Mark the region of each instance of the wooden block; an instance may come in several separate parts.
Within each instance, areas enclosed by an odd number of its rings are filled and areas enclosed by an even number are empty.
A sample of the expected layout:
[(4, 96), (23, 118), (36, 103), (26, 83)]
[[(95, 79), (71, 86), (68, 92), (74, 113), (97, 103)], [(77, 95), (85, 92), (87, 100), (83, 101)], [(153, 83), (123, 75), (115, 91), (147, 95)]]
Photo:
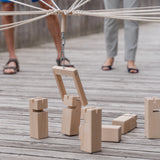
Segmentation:
[(64, 105), (70, 106), (71, 107), (75, 107), (77, 103), (77, 99), (81, 100), (80, 99), (80, 97), (79, 96), (69, 95), (64, 95), (64, 102), (63, 100)]
[(157, 139), (160, 138), (160, 123), (159, 125), (160, 121), (160, 98), (152, 97), (153, 98), (149, 97), (151, 98), (145, 98), (145, 134), (147, 138)]
[(86, 107), (84, 111), (86, 112), (83, 114), (84, 120), (81, 124), (80, 127), (80, 136), (81, 146), (81, 150), (89, 153), (93, 153), (96, 152), (101, 151), (101, 121), (102, 109), (94, 108), (93, 109), (89, 108)]
[(48, 136), (48, 112), (47, 112), (41, 111), (43, 112), (30, 112), (30, 137), (37, 139), (47, 138)]
[(46, 98), (42, 98), (36, 97), (38, 98), (31, 98), (29, 101), (30, 109), (35, 110), (42, 110), (48, 108), (48, 100)]
[(78, 72), (75, 68), (65, 67), (66, 68), (59, 66), (54, 66), (53, 69), (53, 71), (57, 84), (58, 87), (61, 95), (62, 100), (64, 100), (64, 95), (68, 94), (66, 92), (66, 90), (61, 76), (68, 76), (73, 78), (75, 85), (81, 101), (81, 104), (84, 106), (88, 104), (88, 102), (85, 94), (83, 88)]
[(102, 141), (113, 142), (120, 142), (121, 138), (121, 126), (111, 125), (102, 125)]
[(81, 109), (81, 119), (85, 119), (85, 114), (88, 108), (89, 109), (96, 109), (96, 107), (84, 107), (82, 108)]
[(81, 110), (81, 103), (79, 99), (77, 99), (76, 102), (76, 104), (74, 108), (72, 107), (65, 107), (63, 108), (62, 123), (62, 134), (68, 135), (69, 136), (78, 135), (79, 133), (80, 118)]
[(122, 134), (125, 134), (130, 131), (137, 127), (137, 115), (133, 114), (125, 114), (117, 118), (112, 121), (112, 125), (120, 125), (122, 127), (121, 130)]

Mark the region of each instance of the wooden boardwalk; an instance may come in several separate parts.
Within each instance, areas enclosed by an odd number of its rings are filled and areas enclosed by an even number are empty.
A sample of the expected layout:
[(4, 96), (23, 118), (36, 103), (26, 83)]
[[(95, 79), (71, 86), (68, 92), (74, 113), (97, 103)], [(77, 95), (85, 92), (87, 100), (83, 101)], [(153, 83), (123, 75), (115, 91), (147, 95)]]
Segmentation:
[[(99, 34), (67, 40), (67, 46), (66, 53), (75, 65), (79, 72), (90, 106), (102, 107), (103, 111), (103, 124), (111, 124), (112, 119), (124, 113), (133, 113), (138, 114), (138, 128), (127, 134), (122, 136), (122, 143), (102, 143), (102, 152), (94, 154), (88, 154), (80, 151), (80, 143), (78, 136), (70, 137), (65, 136), (60, 133), (62, 109), (63, 105), (51, 69), (55, 64), (56, 55), (56, 51), (54, 47), (51, 43), (42, 45), (34, 48), (28, 48), (17, 50), (21, 68), (21, 72), (16, 75), (11, 76), (2, 74), (2, 68), (7, 59), (7, 53), (0, 53), (0, 66), (1, 70), (0, 75), (0, 160), (26, 160), (30, 159), (35, 160), (72, 159), (79, 159), (90, 160), (94, 159), (105, 160), (148, 160), (160, 160), (160, 140), (149, 140), (144, 137), (144, 97), (151, 96), (160, 96), (160, 24), (147, 24), (141, 26), (140, 31), (139, 50), (138, 48), (137, 64), (140, 70), (140, 74), (128, 74), (126, 68), (126, 62), (123, 61), (124, 57), (123, 42), (123, 31), (120, 32), (119, 54), (114, 65), (114, 70), (109, 72), (102, 72), (100, 68), (105, 59), (105, 49), (104, 34)], [(34, 140), (29, 137), (29, 98), (36, 97), (45, 97), (49, 99), (49, 138), (42, 140)], [(65, 83), (69, 93), (75, 92), (72, 80), (67, 77)]]

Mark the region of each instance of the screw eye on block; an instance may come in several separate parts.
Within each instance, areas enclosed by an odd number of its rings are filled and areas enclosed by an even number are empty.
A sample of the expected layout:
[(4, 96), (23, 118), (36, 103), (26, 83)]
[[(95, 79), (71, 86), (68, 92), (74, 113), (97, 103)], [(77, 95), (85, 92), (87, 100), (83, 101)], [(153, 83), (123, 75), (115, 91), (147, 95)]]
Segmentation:
[(160, 137), (160, 98), (154, 97), (147, 97), (149, 98), (145, 98), (145, 136), (148, 138), (157, 139), (155, 138), (159, 139)]
[(112, 121), (112, 125), (120, 125), (122, 127), (121, 130), (122, 134), (125, 134), (130, 131), (137, 127), (137, 115), (133, 114), (125, 114), (117, 118)]
[(65, 95), (64, 98), (64, 104), (69, 105), (71, 105), (63, 108), (62, 121), (62, 134), (68, 135), (69, 136), (78, 135), (79, 133), (80, 118), (81, 112), (81, 104), (80, 100), (78, 96), (69, 96)]
[(48, 100), (45, 98), (33, 98), (29, 100), (30, 110), (30, 137), (33, 138), (38, 139), (47, 138), (48, 136), (48, 112), (43, 111), (43, 109), (49, 108), (48, 107)]
[(84, 91), (83, 88), (78, 72), (75, 68), (67, 67), (55, 66), (51, 69), (53, 69), (53, 71), (59, 90), (62, 100), (63, 102), (64, 100), (64, 96), (67, 95), (66, 91), (62, 78), (62, 76), (65, 76), (72, 77), (74, 81), (76, 89), (77, 89), (78, 95), (80, 98), (80, 99), (82, 106), (84, 106), (88, 104), (88, 102)]
[(90, 153), (92, 153), (101, 151), (101, 123), (102, 109), (94, 108), (96, 107), (90, 108), (92, 107), (87, 108), (87, 107), (82, 109), (82, 113), (83, 113), (81, 117), (85, 118), (84, 119), (80, 126), (80, 135), (79, 135), (81, 143), (81, 150)]

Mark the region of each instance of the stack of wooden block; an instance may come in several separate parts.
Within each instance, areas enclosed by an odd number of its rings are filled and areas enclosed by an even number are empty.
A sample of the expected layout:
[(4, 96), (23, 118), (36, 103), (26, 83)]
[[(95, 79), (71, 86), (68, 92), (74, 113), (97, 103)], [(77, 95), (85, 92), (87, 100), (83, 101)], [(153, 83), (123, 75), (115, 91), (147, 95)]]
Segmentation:
[(47, 138), (48, 136), (48, 112), (47, 112), (43, 110), (48, 108), (48, 100), (45, 98), (33, 98), (29, 100), (30, 108), (30, 137), (37, 139)]
[(63, 108), (62, 121), (62, 134), (68, 135), (69, 136), (78, 135), (79, 133), (80, 118), (81, 112), (81, 102), (79, 97), (78, 96), (66, 95), (64, 97), (64, 102), (63, 100), (64, 105), (66, 105), (68, 106)]

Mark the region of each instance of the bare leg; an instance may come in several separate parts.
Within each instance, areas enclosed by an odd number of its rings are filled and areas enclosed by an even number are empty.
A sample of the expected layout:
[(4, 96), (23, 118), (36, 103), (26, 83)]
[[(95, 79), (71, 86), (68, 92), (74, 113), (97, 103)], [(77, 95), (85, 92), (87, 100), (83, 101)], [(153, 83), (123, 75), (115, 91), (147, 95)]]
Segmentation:
[[(5, 37), (6, 42), (9, 53), (9, 58), (12, 59), (17, 59), (15, 52), (14, 41), (14, 28), (10, 29), (8, 29), (4, 31)], [(2, 10), (5, 11), (13, 11), (14, 9), (14, 4), (12, 3), (4, 3), (6, 2), (2, 3)], [(2, 24), (9, 24), (13, 22), (13, 16), (3, 16), (2, 19)], [(12, 73), (15, 71), (12, 69), (5, 69), (5, 71), (3, 72), (8, 73)], [(11, 62), (7, 65), (10, 66), (14, 67), (17, 65), (13, 62)]]
[[(50, 32), (56, 47), (57, 51), (57, 59), (60, 59), (61, 57), (61, 33), (60, 29), (59, 20), (57, 15), (51, 15), (46, 18), (47, 22), (48, 28)], [(51, 9), (51, 8), (41, 2), (39, 2), (41, 7), (45, 9)], [(49, 0), (44, 0), (44, 1), (52, 6), (53, 6), (52, 2)], [(69, 62), (65, 60), (65, 64), (68, 65), (69, 63)]]
[[(59, 22), (58, 17), (55, 15), (51, 15), (46, 18), (47, 22), (48, 28), (50, 32), (56, 47), (58, 53), (57, 56), (58, 60), (61, 56), (61, 34)], [(50, 8), (41, 2), (40, 3), (41, 7), (45, 9), (52, 9)], [(50, 0), (44, 0), (45, 2), (51, 5), (52, 5), (52, 4)]]

